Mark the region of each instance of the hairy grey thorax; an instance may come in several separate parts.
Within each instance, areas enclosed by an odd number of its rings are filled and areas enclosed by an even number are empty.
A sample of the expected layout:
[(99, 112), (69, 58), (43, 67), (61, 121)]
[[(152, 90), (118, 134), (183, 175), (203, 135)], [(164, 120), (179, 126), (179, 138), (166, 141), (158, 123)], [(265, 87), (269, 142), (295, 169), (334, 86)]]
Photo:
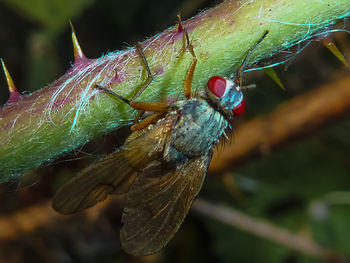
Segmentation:
[(171, 137), (166, 146), (164, 154), (164, 159), (171, 162), (184, 162), (192, 158), (200, 156), (211, 150), (223, 134), (228, 124), (227, 120), (204, 99), (193, 98), (189, 100), (181, 100), (176, 102), (171, 105), (172, 108), (179, 113), (179, 118), (173, 129)]

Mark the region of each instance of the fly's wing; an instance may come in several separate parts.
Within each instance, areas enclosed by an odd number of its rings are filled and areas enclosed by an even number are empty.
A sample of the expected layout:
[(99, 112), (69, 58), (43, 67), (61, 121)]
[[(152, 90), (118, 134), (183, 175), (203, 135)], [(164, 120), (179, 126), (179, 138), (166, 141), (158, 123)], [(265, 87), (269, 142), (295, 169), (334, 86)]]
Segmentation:
[(64, 214), (71, 214), (93, 206), (99, 202), (104, 200), (110, 194), (119, 194), (126, 193), (130, 185), (138, 175), (140, 170), (146, 166), (155, 159), (162, 158), (162, 154), (166, 140), (173, 126), (175, 119), (169, 119), (162, 120), (152, 128), (136, 138), (135, 139), (133, 133), (130, 137), (134, 139), (130, 140), (116, 152), (108, 156), (102, 160), (85, 169), (69, 181), (58, 190), (54, 196), (52, 206), (58, 212)]
[(122, 219), (124, 225), (120, 233), (121, 241), (123, 248), (127, 253), (135, 255), (146, 255), (154, 253), (163, 248), (174, 235), (183, 221), (192, 203), (194, 198), (198, 193), (202, 185), (208, 166), (210, 162), (212, 153), (208, 152), (207, 154), (189, 161), (176, 167), (164, 167), (164, 163), (157, 161), (152, 162), (145, 170), (143, 174), (138, 177), (131, 186), (128, 193)]

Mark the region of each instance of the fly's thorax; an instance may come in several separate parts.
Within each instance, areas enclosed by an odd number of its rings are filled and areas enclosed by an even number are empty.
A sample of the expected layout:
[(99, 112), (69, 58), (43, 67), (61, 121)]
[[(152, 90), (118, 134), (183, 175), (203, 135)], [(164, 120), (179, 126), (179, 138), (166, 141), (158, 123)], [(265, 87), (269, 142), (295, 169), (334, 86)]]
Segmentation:
[(200, 156), (211, 150), (223, 134), (228, 125), (227, 121), (221, 113), (216, 110), (204, 99), (196, 98), (178, 101), (172, 104), (172, 108), (176, 108), (179, 116), (178, 120), (173, 129), (172, 134), (166, 146), (164, 154), (164, 159), (168, 161), (177, 162), (183, 162), (189, 159)]
[(209, 79), (207, 84), (207, 88), (206, 90), (208, 98), (212, 104), (225, 114), (228, 117), (232, 117), (239, 114), (243, 112), (245, 104), (242, 88), (240, 86), (236, 86), (232, 80), (219, 76), (214, 76)]

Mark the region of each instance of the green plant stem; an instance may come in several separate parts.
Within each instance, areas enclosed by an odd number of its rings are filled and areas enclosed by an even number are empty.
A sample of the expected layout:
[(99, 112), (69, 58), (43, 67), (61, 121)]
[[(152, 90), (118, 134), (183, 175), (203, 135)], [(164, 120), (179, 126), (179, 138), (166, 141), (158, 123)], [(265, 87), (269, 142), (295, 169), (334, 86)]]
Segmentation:
[[(3, 182), (16, 178), (24, 172), (56, 158), (63, 152), (71, 150), (105, 133), (109, 132), (129, 123), (136, 114), (128, 105), (116, 102), (94, 88), (96, 84), (111, 88), (123, 96), (130, 97), (146, 77), (140, 59), (134, 49), (120, 52), (112, 52), (99, 59), (83, 59), (76, 62), (69, 71), (49, 86), (30, 95), (23, 96), (18, 102), (5, 105), (0, 111), (0, 181)], [(254, 1), (227, 1), (188, 20), (183, 23), (189, 34), (198, 58), (193, 85), (195, 90), (203, 88), (209, 76), (214, 75), (228, 76), (239, 64), (249, 48), (260, 38), (265, 30), (269, 30), (269, 34), (254, 52), (248, 64), (270, 56), (278, 51), (289, 47), (319, 32), (326, 30), (328, 26), (350, 14), (350, 0), (344, 0), (279, 0), (258, 0)], [(178, 32), (176, 26), (166, 30), (160, 34), (145, 40), (142, 44), (155, 79), (138, 100), (143, 101), (169, 101), (183, 97), (183, 80), (191, 60), (189, 52), (183, 50), (183, 32)]]

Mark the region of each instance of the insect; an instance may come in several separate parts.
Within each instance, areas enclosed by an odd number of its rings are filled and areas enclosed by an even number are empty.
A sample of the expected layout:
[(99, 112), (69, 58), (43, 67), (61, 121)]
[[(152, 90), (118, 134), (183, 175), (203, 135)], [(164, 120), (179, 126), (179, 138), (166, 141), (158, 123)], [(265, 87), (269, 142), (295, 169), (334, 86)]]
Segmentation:
[[(120, 236), (122, 247), (127, 253), (135, 255), (146, 255), (154, 253), (163, 248), (175, 234), (183, 221), (195, 197), (200, 190), (212, 156), (213, 148), (222, 136), (229, 124), (229, 120), (241, 113), (245, 105), (242, 90), (242, 71), (248, 58), (258, 44), (264, 39), (269, 31), (265, 31), (263, 35), (245, 55), (242, 63), (234, 75), (233, 80), (219, 76), (214, 76), (209, 79), (205, 94), (192, 95), (192, 81), (197, 61), (193, 46), (190, 42), (185, 29), (186, 49), (192, 54), (192, 61), (187, 71), (184, 83), (184, 91), (186, 99), (177, 101), (171, 104), (161, 103), (151, 103), (135, 102), (135, 95), (131, 101), (103, 87), (98, 87), (110, 96), (125, 102), (136, 110), (155, 112), (132, 126), (132, 132), (123, 146), (115, 152), (82, 171), (60, 188), (53, 198), (53, 208), (63, 214), (71, 214), (90, 207), (103, 200), (110, 194), (126, 194), (126, 198), (122, 218), (123, 226), (120, 232)], [(152, 75), (141, 46), (136, 46), (149, 76), (138, 93), (139, 94), (146, 88), (152, 80)]]

